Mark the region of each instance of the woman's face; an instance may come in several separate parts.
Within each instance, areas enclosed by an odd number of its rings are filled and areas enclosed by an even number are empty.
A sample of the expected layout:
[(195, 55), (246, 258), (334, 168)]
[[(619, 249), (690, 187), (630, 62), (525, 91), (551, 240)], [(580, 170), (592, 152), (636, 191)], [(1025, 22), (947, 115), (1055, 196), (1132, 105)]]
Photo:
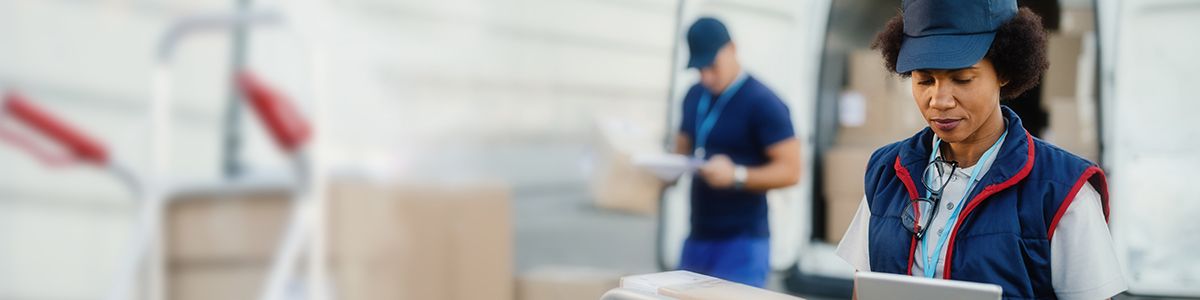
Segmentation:
[(967, 68), (951, 70), (916, 70), (912, 72), (913, 97), (923, 116), (935, 134), (944, 141), (952, 143), (969, 142), (980, 137), (975, 135), (991, 118), (1000, 117), (999, 112), (1000, 89), (1003, 84), (990, 61), (984, 59)]

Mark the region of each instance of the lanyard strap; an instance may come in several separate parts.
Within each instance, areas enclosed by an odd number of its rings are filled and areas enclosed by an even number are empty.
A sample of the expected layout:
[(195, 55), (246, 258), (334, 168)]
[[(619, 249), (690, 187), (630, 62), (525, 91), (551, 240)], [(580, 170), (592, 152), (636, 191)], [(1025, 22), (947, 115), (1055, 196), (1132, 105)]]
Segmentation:
[[(972, 171), (968, 184), (959, 203), (947, 220), (943, 230), (950, 228), (957, 218), (963, 207), (967, 203), (961, 203), (967, 199), (978, 180), (979, 173), (984, 167), (991, 155), (993, 155), (1007, 136), (1007, 128), (1002, 135), (983, 155)], [(940, 253), (946, 244), (950, 231), (939, 235), (935, 251), (929, 252), (927, 239), (922, 239), (921, 243), (925, 264), (923, 269), (925, 277), (932, 278), (934, 277), (937, 267), (936, 263), (940, 260)], [(932, 162), (938, 152), (941, 140), (935, 137), (934, 146), (930, 159)], [(926, 191), (926, 198), (931, 195), (931, 191)], [(940, 209), (940, 207), (933, 207), (933, 209)], [(952, 174), (946, 174), (949, 176), (955, 176)]]
[[(748, 77), (745, 73), (741, 73), (719, 97), (711, 111), (708, 107), (711, 101), (711, 95), (708, 91), (703, 91), (697, 105), (697, 120), (696, 138), (693, 149), (702, 149), (705, 147), (707, 138), (715, 126), (721, 112), (734, 95), (741, 87)], [(702, 159), (705, 157), (698, 157)]]

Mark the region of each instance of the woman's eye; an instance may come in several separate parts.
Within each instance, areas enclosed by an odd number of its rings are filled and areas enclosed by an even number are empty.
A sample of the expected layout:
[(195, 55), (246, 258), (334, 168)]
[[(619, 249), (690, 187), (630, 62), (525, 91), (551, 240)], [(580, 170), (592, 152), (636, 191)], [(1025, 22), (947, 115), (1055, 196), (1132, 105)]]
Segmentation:
[(918, 79), (917, 82), (920, 85), (931, 85), (933, 84), (933, 80), (931, 79)]
[(965, 78), (963, 79), (955, 79), (953, 80), (957, 83), (963, 84), (968, 83), (974, 78)]

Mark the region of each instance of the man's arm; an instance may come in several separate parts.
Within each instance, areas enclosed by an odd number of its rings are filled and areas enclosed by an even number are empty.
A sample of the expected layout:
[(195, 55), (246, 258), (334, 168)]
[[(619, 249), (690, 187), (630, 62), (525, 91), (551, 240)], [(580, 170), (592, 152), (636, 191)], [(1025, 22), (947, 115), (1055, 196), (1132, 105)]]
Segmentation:
[[(756, 191), (763, 191), (791, 186), (799, 182), (801, 166), (800, 153), (801, 149), (799, 139), (792, 137), (773, 144), (767, 148), (768, 164), (756, 167), (747, 167), (747, 175), (744, 189)], [(701, 168), (700, 173), (711, 186), (717, 188), (732, 188), (734, 184), (734, 171), (736, 166), (729, 157), (723, 154), (719, 154), (714, 156)]]
[(682, 155), (688, 156), (692, 155), (691, 151), (692, 147), (692, 143), (691, 138), (687, 133), (683, 132), (679, 132), (676, 136), (675, 141), (674, 153)]

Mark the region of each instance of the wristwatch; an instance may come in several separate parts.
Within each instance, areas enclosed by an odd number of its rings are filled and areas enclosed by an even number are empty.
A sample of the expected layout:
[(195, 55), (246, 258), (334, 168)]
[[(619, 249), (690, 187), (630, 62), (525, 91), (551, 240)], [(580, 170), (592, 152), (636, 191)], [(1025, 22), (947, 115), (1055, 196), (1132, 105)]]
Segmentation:
[(734, 171), (734, 189), (740, 190), (744, 188), (747, 180), (748, 175), (748, 171), (746, 167), (741, 165), (736, 165)]

